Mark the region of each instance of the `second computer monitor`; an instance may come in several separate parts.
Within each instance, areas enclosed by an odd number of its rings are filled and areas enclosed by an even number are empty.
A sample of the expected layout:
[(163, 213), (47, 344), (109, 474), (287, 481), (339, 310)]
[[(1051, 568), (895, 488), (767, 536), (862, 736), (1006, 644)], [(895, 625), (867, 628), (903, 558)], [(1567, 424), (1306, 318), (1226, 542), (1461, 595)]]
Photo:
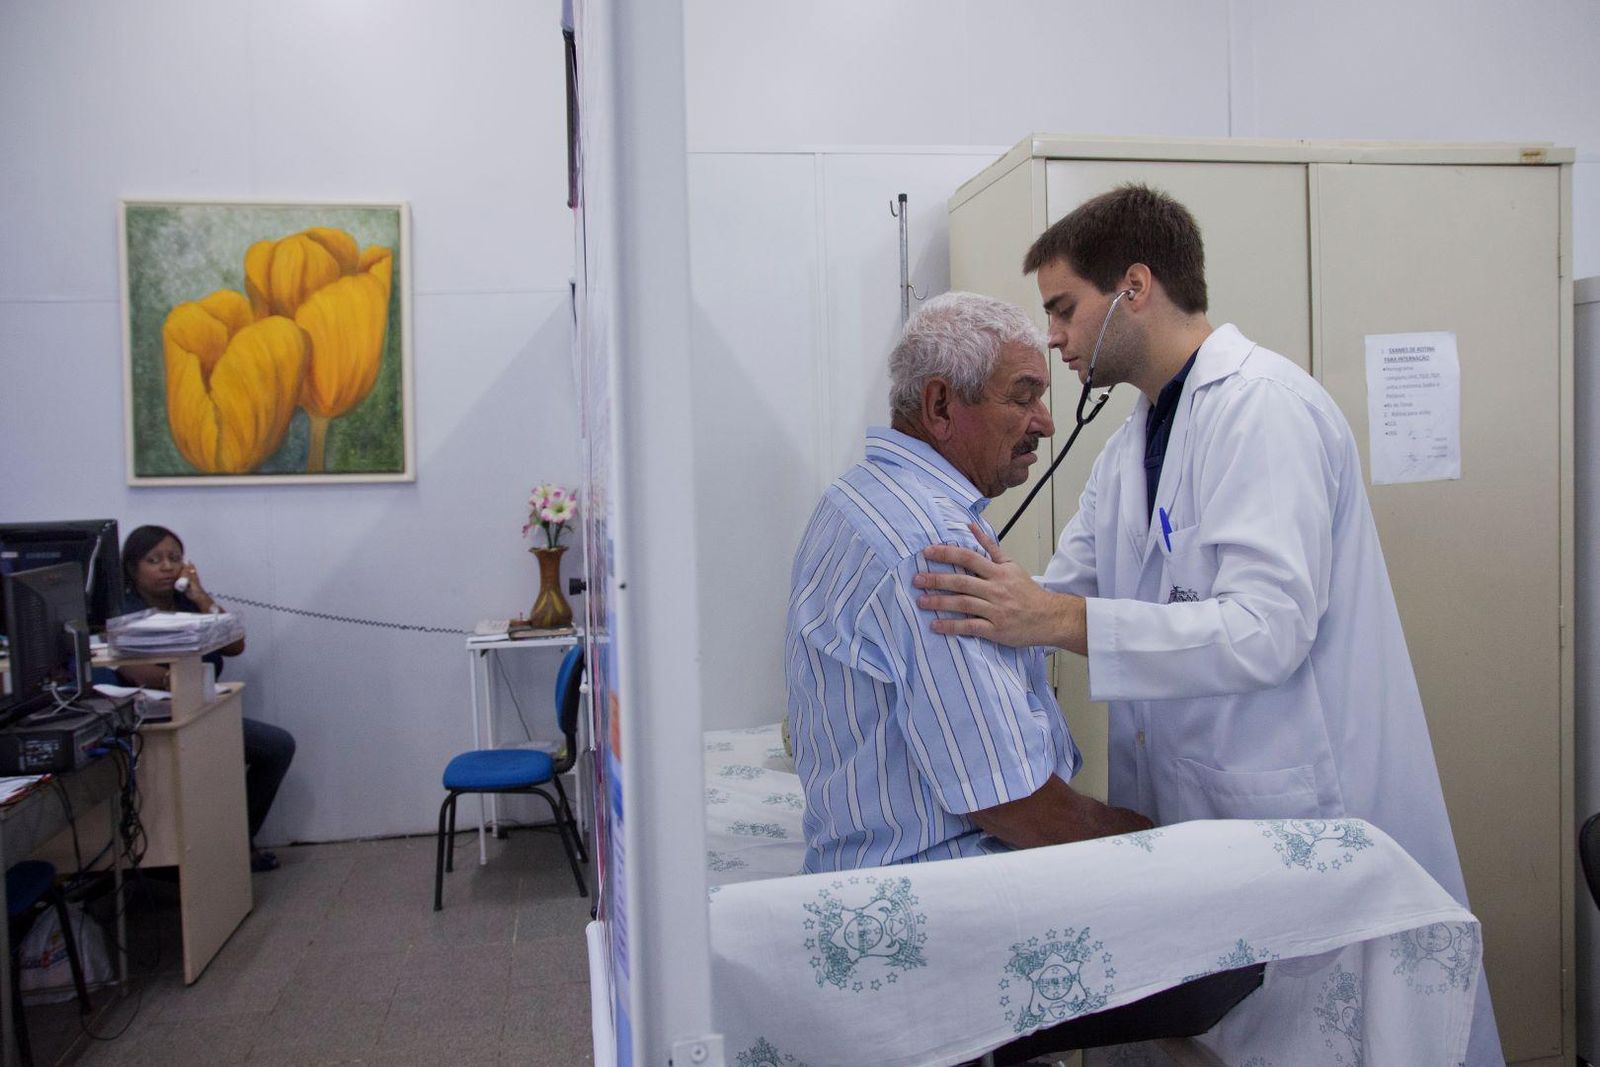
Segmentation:
[[(92, 629), (102, 632), (108, 618), (121, 614), (124, 581), (121, 571), (117, 521), (113, 519), (0, 524), (0, 576), (70, 562), (79, 563), (85, 579), (83, 588), (87, 598), (87, 620)], [(5, 597), (0, 591), (0, 625), (5, 617)]]
[(1, 580), (6, 596), (5, 616), (9, 640), (9, 666), (12, 700), (7, 707), (7, 718), (13, 718), (50, 705), (55, 700), (64, 701), (76, 697), (87, 684), (90, 666), (82, 568), (75, 562), (8, 574)]

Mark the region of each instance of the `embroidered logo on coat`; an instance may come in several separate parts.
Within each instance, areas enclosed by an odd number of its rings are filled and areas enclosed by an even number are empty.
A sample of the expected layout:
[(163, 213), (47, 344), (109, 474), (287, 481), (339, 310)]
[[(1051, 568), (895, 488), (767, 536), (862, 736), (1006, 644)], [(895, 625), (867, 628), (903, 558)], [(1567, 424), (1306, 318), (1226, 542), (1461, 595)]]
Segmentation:
[(1182, 588), (1177, 585), (1173, 585), (1169, 593), (1168, 603), (1197, 602), (1202, 599), (1196, 590)]
[[(805, 920), (804, 929), (811, 932), (803, 945), (817, 954), (810, 958), (819, 985), (828, 984), (855, 992), (880, 989), (885, 982), (893, 984), (902, 972), (927, 965), (924, 952), (926, 915), (916, 909), (918, 898), (912, 893), (910, 879), (866, 877), (833, 882), (831, 888), (820, 889), (817, 901), (803, 905), (812, 918)], [(862, 903), (853, 907), (833, 891), (838, 890), (857, 900), (863, 896), (857, 885), (864, 885), (868, 894)]]

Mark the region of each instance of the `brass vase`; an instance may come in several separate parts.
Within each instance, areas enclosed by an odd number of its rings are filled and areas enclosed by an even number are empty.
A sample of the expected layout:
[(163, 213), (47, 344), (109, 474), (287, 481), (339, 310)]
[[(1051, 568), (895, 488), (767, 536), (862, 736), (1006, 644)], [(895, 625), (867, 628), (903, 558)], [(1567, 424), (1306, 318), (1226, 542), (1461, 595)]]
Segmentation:
[(540, 589), (528, 616), (528, 624), (535, 628), (544, 629), (571, 626), (573, 618), (571, 608), (563, 596), (560, 587), (560, 567), (562, 555), (567, 551), (567, 545), (545, 548), (532, 548), (528, 550), (538, 558), (540, 571)]

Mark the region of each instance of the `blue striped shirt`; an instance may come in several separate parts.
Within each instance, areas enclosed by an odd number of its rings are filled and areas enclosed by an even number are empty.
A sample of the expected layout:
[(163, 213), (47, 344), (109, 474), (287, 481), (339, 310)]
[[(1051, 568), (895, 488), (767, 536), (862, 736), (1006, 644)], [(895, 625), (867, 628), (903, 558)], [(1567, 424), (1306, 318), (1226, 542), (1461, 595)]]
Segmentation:
[(988, 499), (929, 445), (892, 429), (872, 428), (867, 434), (866, 457), (827, 488), (800, 543), (792, 573), (786, 644), (788, 714), (797, 771), (805, 788), (806, 872), (951, 858), (1004, 850), (1006, 846), (981, 831), (967, 814), (1031, 795), (1054, 773), (1069, 781), (1082, 761), (1049, 685), (1043, 649), (1011, 649), (980, 638), (938, 636), (928, 627), (934, 616), (918, 608), (912, 578), (917, 571), (953, 569), (924, 559), (920, 549), (938, 542), (979, 549), (967, 524), (980, 518)]

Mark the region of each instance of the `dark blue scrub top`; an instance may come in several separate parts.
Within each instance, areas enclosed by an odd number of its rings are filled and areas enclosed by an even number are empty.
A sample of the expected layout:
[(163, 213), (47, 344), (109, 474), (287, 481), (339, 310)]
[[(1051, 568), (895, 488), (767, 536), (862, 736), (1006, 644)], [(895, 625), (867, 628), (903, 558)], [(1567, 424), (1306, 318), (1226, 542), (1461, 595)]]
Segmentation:
[(1149, 412), (1146, 427), (1146, 447), (1144, 460), (1147, 494), (1147, 522), (1153, 517), (1158, 487), (1173, 423), (1185, 381), (1193, 366), (1198, 354), (1197, 349), (1178, 373), (1163, 387)]

